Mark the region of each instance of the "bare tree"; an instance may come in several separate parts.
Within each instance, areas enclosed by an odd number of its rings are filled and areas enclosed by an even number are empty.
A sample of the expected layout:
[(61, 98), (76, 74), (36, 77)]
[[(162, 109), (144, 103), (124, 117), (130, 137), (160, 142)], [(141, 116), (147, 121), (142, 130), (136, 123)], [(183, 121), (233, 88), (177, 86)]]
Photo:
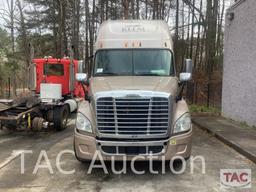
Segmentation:
[[(198, 27), (198, 31), (196, 43), (195, 55), (194, 60), (194, 69), (196, 70), (198, 66), (197, 62), (199, 59), (198, 60), (199, 54), (199, 49), (200, 51), (199, 46), (200, 46), (202, 42), (201, 37), (201, 24), (202, 18), (201, 20), (201, 15), (199, 15)], [(200, 13), (202, 10), (202, 6), (203, 0), (200, 0)]]
[(136, 19), (139, 19), (140, 17), (140, 7), (139, 7), (140, 5), (140, 1), (138, 0), (136, 0)]
[(19, 24), (19, 31), (22, 38), (20, 39), (22, 39), (22, 43), (25, 59), (26, 64), (26, 68), (28, 69), (30, 62), (30, 57), (29, 44), (27, 31), (26, 26), (25, 20), (23, 12), (23, 9), (21, 5), (20, 0), (16, 0), (17, 6), (19, 10), (20, 15)]
[(192, 9), (192, 18), (191, 31), (191, 35), (190, 48), (190, 52), (189, 56), (192, 60), (193, 57), (193, 55), (194, 43), (193, 45), (194, 41), (194, 32), (195, 18), (195, 7), (194, 9), (195, 5), (195, 0), (192, 0), (192, 6), (193, 4)]
[(73, 0), (73, 6), (72, 14), (73, 12), (72, 25), (72, 44), (74, 48), (74, 57), (75, 59), (79, 59), (79, 42), (80, 32), (79, 34), (80, 26), (80, 0)]
[(124, 14), (124, 19), (128, 19), (129, 17), (129, 0), (123, 0), (123, 4)]
[(13, 54), (15, 51), (15, 44), (14, 29), (14, 1), (12, 0), (7, 0), (8, 10), (9, 8), (10, 22), (10, 27), (11, 35), (12, 49)]
[(178, 47), (179, 31), (179, 8), (180, 8), (179, 4), (179, 0), (176, 0), (176, 15), (175, 19), (176, 17), (175, 24), (175, 31), (174, 46), (174, 50), (175, 54), (177, 57), (175, 57), (176, 68), (178, 68), (177, 64), (178, 64)]

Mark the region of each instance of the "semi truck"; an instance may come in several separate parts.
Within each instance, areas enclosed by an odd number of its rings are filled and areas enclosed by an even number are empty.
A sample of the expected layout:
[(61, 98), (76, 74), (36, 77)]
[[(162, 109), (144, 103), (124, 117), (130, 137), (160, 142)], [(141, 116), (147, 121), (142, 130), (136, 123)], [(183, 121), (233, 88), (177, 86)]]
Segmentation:
[(173, 44), (168, 26), (164, 21), (158, 20), (149, 21), (143, 20), (119, 20), (113, 21), (109, 20), (101, 24), (97, 36), (94, 53), (94, 59), (91, 76), (83, 73), (77, 75), (77, 80), (85, 84), (89, 85), (87, 98), (80, 104), (77, 115), (74, 137), (74, 149), (76, 157), (79, 161), (89, 161), (93, 159), (96, 152), (100, 154), (104, 160), (110, 160), (114, 156), (116, 160), (122, 160), (124, 156), (129, 160), (138, 155), (145, 157), (153, 156), (157, 159), (162, 159), (169, 160), (176, 156), (180, 156), (186, 159), (190, 157), (191, 151), (192, 131), (192, 127), (190, 115), (187, 103), (182, 97), (182, 91), (186, 82), (192, 79), (192, 62), (189, 58), (185, 60), (183, 70), (177, 78), (173, 48)]
[(15, 99), (0, 99), (0, 127), (15, 130), (31, 130), (38, 131), (53, 125), (58, 130), (62, 130), (66, 128), (69, 114), (77, 110), (78, 101), (80, 97), (84, 97), (84, 88), (81, 83), (77, 82), (75, 77), (76, 73), (83, 71), (83, 62), (66, 57), (60, 59), (49, 57), (33, 59), (31, 62), (28, 75), (29, 79), (29, 92), (26, 94)]

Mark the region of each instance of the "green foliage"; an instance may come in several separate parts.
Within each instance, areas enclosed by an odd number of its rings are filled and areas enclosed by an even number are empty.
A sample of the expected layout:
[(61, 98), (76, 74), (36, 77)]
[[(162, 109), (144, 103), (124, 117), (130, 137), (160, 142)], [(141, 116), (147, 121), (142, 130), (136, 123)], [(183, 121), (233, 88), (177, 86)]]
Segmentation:
[(18, 54), (12, 52), (11, 47), (11, 40), (9, 35), (5, 29), (4, 31), (1, 27), (0, 30), (0, 84), (6, 83), (8, 77), (13, 76), (16, 72), (20, 70), (21, 68), (18, 61), (19, 59), (17, 58)]
[(10, 46), (10, 38), (6, 30), (0, 28), (0, 83), (1, 83), (5, 80), (6, 74), (6, 73), (8, 70), (8, 68), (6, 64), (7, 63), (9, 58), (8, 57), (9, 50)]
[(213, 107), (209, 106), (211, 107), (207, 107), (206, 105), (197, 105), (193, 104), (189, 106), (189, 108), (190, 112), (199, 113), (207, 113), (220, 114), (220, 109)]
[(0, 29), (0, 65), (4, 65), (3, 64), (7, 59), (6, 52), (7, 54), (8, 49), (10, 49), (10, 38), (6, 30), (5, 30), (1, 28)]
[(214, 63), (219, 65), (223, 65), (223, 54), (219, 55), (216, 55), (214, 58)]
[(35, 57), (53, 56), (54, 45), (53, 36), (51, 34), (47, 34), (41, 35), (37, 33), (32, 35), (31, 34), (30, 38), (33, 45), (37, 45), (33, 47), (35, 48)]

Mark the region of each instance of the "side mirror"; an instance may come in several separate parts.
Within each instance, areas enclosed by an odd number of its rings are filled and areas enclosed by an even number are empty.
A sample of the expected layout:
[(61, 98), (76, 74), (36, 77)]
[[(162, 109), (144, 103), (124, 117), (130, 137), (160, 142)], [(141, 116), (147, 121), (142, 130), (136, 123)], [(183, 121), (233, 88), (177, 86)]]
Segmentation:
[(183, 82), (192, 80), (193, 64), (192, 60), (190, 59), (186, 59), (185, 62), (184, 72), (180, 73), (180, 81)]
[(76, 73), (76, 80), (80, 82), (86, 82), (88, 78), (86, 73)]

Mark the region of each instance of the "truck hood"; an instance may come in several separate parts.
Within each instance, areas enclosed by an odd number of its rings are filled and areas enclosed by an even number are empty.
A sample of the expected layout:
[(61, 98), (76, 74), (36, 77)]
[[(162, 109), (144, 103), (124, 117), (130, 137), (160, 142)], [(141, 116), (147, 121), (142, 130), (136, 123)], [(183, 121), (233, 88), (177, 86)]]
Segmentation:
[(169, 94), (174, 95), (176, 94), (178, 81), (177, 77), (169, 77), (147, 76), (112, 76), (110, 77), (95, 77), (91, 78), (90, 85), (90, 87), (92, 95), (99, 92), (109, 91), (124, 90), (135, 90), (152, 91), (168, 93)]

